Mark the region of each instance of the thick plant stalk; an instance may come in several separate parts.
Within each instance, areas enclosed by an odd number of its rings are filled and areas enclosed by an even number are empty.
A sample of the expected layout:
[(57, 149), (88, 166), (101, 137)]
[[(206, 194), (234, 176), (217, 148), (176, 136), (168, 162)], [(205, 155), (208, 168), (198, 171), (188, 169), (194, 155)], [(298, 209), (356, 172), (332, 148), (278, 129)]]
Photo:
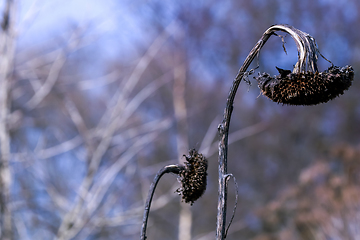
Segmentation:
[(218, 161), (219, 165), (218, 169), (219, 175), (218, 204), (216, 239), (219, 240), (225, 238), (226, 216), (227, 198), (227, 163), (228, 141), (229, 129), (234, 99), (241, 80), (242, 80), (244, 74), (252, 62), (263, 46), (269, 38), (274, 32), (286, 27), (282, 25), (278, 26), (282, 28), (276, 28), (276, 26), (272, 26), (265, 32), (261, 38), (253, 48), (245, 60), (232, 84), (230, 91), (228, 95), (226, 106), (222, 123), (218, 127), (219, 134), (220, 138), (219, 147), (219, 156)]
[[(250, 64), (259, 53), (262, 48), (271, 35), (275, 35), (275, 31), (281, 31), (290, 34), (297, 46), (298, 52), (298, 60), (293, 71), (293, 74), (298, 74), (301, 78), (301, 74), (307, 74), (311, 76), (318, 74), (317, 61), (317, 55), (320, 54), (315, 43), (315, 39), (308, 34), (288, 25), (273, 25), (265, 31), (260, 39), (253, 48), (245, 60), (232, 84), (227, 100), (226, 106), (222, 123), (219, 125), (218, 129), (220, 138), (219, 147), (219, 156), (218, 161), (219, 165), (218, 170), (219, 174), (218, 207), (216, 236), (216, 240), (225, 239), (226, 220), (227, 188), (227, 180), (229, 175), (227, 169), (228, 139), (231, 115), (233, 110), (233, 104), (236, 93), (240, 83)], [(295, 103), (288, 100), (297, 97), (296, 93), (290, 96), (283, 97), (285, 101), (281, 102), (282, 98), (277, 102), (285, 104), (289, 102), (298, 105), (308, 105), (321, 103), (331, 99), (339, 94), (343, 94), (341, 92), (330, 95), (326, 95), (325, 100), (321, 99), (316, 101), (309, 101), (306, 97), (307, 93)], [(345, 82), (344, 87), (345, 91), (350, 85), (352, 80), (353, 74), (351, 67), (347, 67), (345, 70), (341, 70), (342, 76), (340, 81)], [(315, 92), (315, 94), (324, 94), (328, 89), (326, 84), (325, 86), (327, 87), (319, 88), (322, 92)], [(332, 79), (330, 75), (331, 81), (328, 81), (330, 85), (338, 84), (337, 79)], [(279, 71), (282, 77), (283, 73), (290, 74), (288, 71), (280, 69)]]

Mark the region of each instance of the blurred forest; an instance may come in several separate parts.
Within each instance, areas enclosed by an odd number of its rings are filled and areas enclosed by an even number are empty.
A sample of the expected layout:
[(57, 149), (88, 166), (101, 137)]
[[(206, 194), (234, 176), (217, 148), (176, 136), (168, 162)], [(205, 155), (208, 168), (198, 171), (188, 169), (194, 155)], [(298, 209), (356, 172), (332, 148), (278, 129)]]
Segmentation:
[[(73, 16), (87, 14), (98, 1), (76, 1), (79, 8), (65, 7), (63, 3), (54, 1), (5, 0), (1, 3), (0, 66), (0, 142), (1, 146), (0, 183), (0, 239), (89, 239), (139, 239), (144, 202), (154, 175), (162, 166), (183, 162), (189, 149), (196, 148), (209, 160), (207, 192), (192, 206), (182, 203), (175, 191), (179, 186), (175, 176), (164, 176), (156, 191), (148, 228), (148, 239), (206, 240), (215, 238), (218, 181), (217, 162), (217, 127), (220, 123), (231, 83), (248, 53), (269, 26), (279, 23), (289, 24), (315, 37), (322, 54), (338, 66), (352, 65), (355, 71), (353, 86), (342, 96), (325, 104), (304, 107), (279, 105), (260, 95), (254, 77), (260, 72), (277, 73), (275, 66), (285, 69), (292, 69), (297, 60), (296, 46), (289, 36), (285, 37), (287, 54), (283, 51), (282, 40), (276, 36), (271, 38), (251, 67), (257, 70), (248, 77), (249, 83), (242, 82), (236, 97), (229, 139), (229, 171), (236, 177), (239, 187), (239, 202), (234, 221), (226, 239), (281, 240), (360, 239), (360, 190), (359, 186), (360, 156), (360, 115), (358, 71), (360, 67), (360, 3), (356, 0), (309, 0), (297, 1), (277, 0), (171, 1), (157, 0), (105, 1), (107, 12), (80, 20), (70, 17), (56, 18), (58, 11), (76, 12)], [(228, 220), (234, 204), (234, 184), (230, 181), (229, 192)], [(35, 28), (51, 20), (56, 23), (47, 28)], [(328, 62), (320, 60), (320, 70), (330, 67)]]

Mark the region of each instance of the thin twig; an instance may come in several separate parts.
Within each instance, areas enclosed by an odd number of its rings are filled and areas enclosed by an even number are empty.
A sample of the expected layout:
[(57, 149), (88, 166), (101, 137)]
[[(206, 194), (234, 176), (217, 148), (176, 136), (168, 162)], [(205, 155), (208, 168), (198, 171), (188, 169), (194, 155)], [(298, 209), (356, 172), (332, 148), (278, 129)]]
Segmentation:
[[(213, 154), (209, 154), (212, 144), (213, 141), (217, 134), (217, 132), (216, 128), (220, 119), (220, 116), (216, 116), (209, 126), (207, 131), (200, 145), (199, 152), (202, 152), (205, 156), (209, 157)], [(215, 149), (214, 153), (216, 151)], [(217, 146), (216, 147), (217, 149)]]
[(58, 79), (61, 71), (65, 63), (66, 59), (65, 52), (64, 54), (63, 50), (59, 50), (59, 52), (57, 56), (52, 65), (47, 78), (45, 82), (36, 92), (33, 96), (26, 104), (26, 105), (29, 109), (33, 109), (39, 105), (43, 100), (50, 92)]
[(172, 23), (159, 35), (149, 47), (144, 55), (140, 59), (129, 77), (123, 82), (122, 86), (118, 88), (113, 100), (115, 103), (115, 105), (107, 110), (102, 117), (98, 125), (99, 131), (102, 131), (103, 126), (106, 125), (120, 114), (124, 107), (124, 103), (129, 99), (129, 95), (133, 90), (137, 83), (138, 83), (151, 62), (159, 51), (163, 45), (168, 39), (171, 35), (171, 33), (175, 23)]
[(238, 184), (235, 177), (234, 178), (233, 174), (228, 174), (227, 179), (228, 181), (231, 178), (233, 178), (235, 187), (235, 201), (232, 215), (229, 222), (228, 227), (226, 228), (225, 235), (225, 239), (228, 234), (228, 231), (232, 223), (235, 216), (236, 211), (238, 202), (239, 193), (238, 188)]
[[(94, 151), (91, 157), (89, 164), (87, 173), (83, 180), (79, 189), (79, 193), (73, 207), (71, 209), (64, 218), (58, 232), (57, 240), (64, 240), (69, 239), (68, 235), (73, 234), (66, 228), (70, 225), (74, 232), (80, 229), (73, 223), (78, 221), (79, 215), (83, 210), (84, 204), (91, 187), (93, 185), (94, 179), (99, 169), (98, 168), (104, 155), (108, 149), (115, 133), (134, 113), (138, 108), (142, 102), (146, 100), (151, 95), (159, 88), (169, 80), (167, 79), (159, 79), (153, 82), (152, 82), (145, 87), (134, 97), (130, 100), (124, 100), (120, 107), (122, 108), (122, 115), (114, 115), (114, 118), (104, 130), (99, 144)], [(116, 105), (112, 111), (118, 111)]]
[(81, 203), (79, 200), (76, 206), (72, 209), (65, 215), (64, 220), (72, 223), (72, 227), (63, 232), (60, 239), (71, 239), (83, 229), (86, 223), (90, 222), (91, 219), (89, 218), (100, 206), (106, 193), (113, 182), (115, 178), (119, 172), (141, 149), (155, 139), (157, 135), (156, 133), (149, 133), (139, 139), (123, 154), (121, 158), (104, 171), (98, 178), (102, 180), (98, 183), (92, 183), (93, 186), (90, 187), (85, 191), (79, 193), (79, 197), (81, 197)]
[(150, 187), (148, 196), (146, 201), (144, 213), (143, 217), (143, 221), (141, 230), (141, 234), (140, 238), (141, 240), (145, 240), (146, 238), (146, 231), (148, 219), (149, 214), (152, 200), (155, 190), (156, 187), (160, 179), (164, 174), (168, 173), (172, 173), (179, 174), (182, 169), (183, 171), (184, 167), (183, 166), (175, 165), (168, 165), (170, 166), (166, 166), (159, 170), (154, 179)]
[[(228, 139), (228, 145), (230, 145), (238, 141), (262, 132), (263, 131), (268, 127), (268, 123), (267, 123), (263, 121), (247, 127), (238, 130), (229, 134)], [(208, 157), (212, 156), (214, 154), (218, 151), (218, 144), (219, 143), (215, 142), (214, 143), (206, 145), (204, 145), (204, 148), (200, 148), (199, 152), (201, 152)]]

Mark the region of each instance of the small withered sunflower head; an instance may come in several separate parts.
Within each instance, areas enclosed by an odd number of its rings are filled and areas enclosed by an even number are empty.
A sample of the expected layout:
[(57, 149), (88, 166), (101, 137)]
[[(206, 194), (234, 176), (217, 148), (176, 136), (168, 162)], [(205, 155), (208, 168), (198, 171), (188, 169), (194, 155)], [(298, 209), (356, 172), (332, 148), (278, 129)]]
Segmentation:
[(189, 155), (184, 155), (186, 159), (185, 165), (184, 169), (180, 171), (179, 176), (179, 182), (181, 183), (181, 187), (175, 191), (182, 195), (182, 200), (192, 205), (198, 198), (202, 196), (206, 189), (207, 179), (207, 172), (208, 162), (206, 158), (202, 154), (198, 153), (195, 149), (189, 150)]
[[(298, 60), (293, 71), (289, 70), (285, 70), (278, 68), (279, 75), (275, 76), (271, 76), (267, 73), (263, 73), (256, 77), (261, 93), (269, 98), (273, 101), (279, 103), (293, 105), (314, 105), (327, 102), (342, 94), (351, 86), (354, 76), (354, 72), (351, 66), (340, 67), (334, 66), (331, 62), (321, 55), (318, 49), (314, 38), (307, 34), (291, 26), (285, 25), (275, 25), (273, 30), (282, 31), (289, 33), (296, 43), (298, 50)], [(317, 66), (318, 54), (326, 60), (333, 65), (323, 72), (319, 72)]]

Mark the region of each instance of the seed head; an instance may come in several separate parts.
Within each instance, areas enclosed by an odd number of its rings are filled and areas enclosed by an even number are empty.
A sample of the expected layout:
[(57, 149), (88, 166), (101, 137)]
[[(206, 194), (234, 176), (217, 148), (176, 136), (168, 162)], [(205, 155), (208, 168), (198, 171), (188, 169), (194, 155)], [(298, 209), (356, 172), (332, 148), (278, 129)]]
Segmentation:
[(207, 170), (208, 162), (206, 158), (202, 154), (198, 153), (195, 149), (191, 149), (188, 156), (184, 155), (186, 159), (184, 171), (183, 169), (179, 174), (179, 180), (181, 184), (180, 188), (176, 190), (182, 197), (183, 201), (192, 205), (196, 200), (202, 196), (206, 189), (207, 179)]
[[(291, 35), (297, 45), (298, 53), (298, 60), (293, 70), (285, 70), (278, 68), (279, 75), (273, 77), (266, 73), (259, 74), (259, 77), (255, 77), (262, 94), (266, 96), (275, 102), (284, 104), (297, 105), (314, 105), (327, 102), (342, 94), (351, 86), (354, 76), (354, 72), (352, 66), (339, 67), (335, 66), (320, 53), (317, 46), (314, 38), (308, 34), (288, 25), (274, 25), (268, 29), (265, 33), (270, 32), (276, 35), (273, 31), (282, 31)], [(317, 66), (318, 54), (331, 63), (331, 67), (320, 73)]]
[(353, 68), (350, 66), (341, 67), (332, 66), (323, 72), (313, 72), (309, 71), (305, 72), (293, 73), (289, 70), (283, 70), (278, 68), (279, 75), (272, 77), (267, 73), (263, 73), (256, 77), (257, 82), (262, 94), (266, 96), (275, 102), (292, 105), (314, 105), (327, 102), (344, 93), (351, 85), (353, 80), (354, 74)]

